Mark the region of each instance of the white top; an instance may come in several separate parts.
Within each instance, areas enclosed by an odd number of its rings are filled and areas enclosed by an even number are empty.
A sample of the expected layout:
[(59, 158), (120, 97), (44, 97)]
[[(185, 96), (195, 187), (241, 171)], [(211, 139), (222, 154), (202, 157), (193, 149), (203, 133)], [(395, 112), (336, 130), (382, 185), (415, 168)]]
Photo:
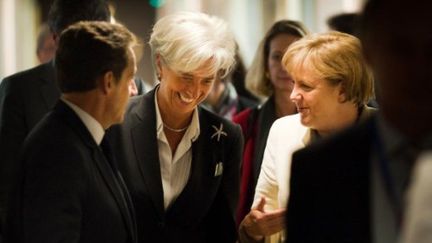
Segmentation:
[[(309, 143), (311, 135), (311, 130), (301, 124), (299, 114), (296, 114), (283, 117), (275, 121), (271, 127), (269, 133), (266, 146), (263, 157), (262, 165), (255, 192), (253, 207), (257, 205), (261, 197), (266, 197), (265, 211), (273, 211), (273, 210), (286, 207), (289, 194), (289, 184), (292, 154), (299, 149), (303, 148)], [(266, 242), (280, 242), (281, 238), (280, 234), (276, 234), (266, 238)]]
[(98, 121), (85, 111), (80, 108), (76, 105), (62, 97), (60, 99), (74, 111), (84, 124), (90, 133), (97, 145), (101, 145), (100, 144), (104, 136), (105, 132), (102, 126)]
[(420, 157), (416, 163), (413, 171), (412, 182), (408, 191), (407, 205), (402, 233), (401, 243), (427, 243), (432, 241), (432, 192), (431, 188), (432, 180), (432, 151), (429, 151)]
[(174, 156), (172, 156), (172, 152), (163, 129), (163, 124), (158, 105), (157, 99), (157, 95), (155, 95), (156, 123), (158, 146), (158, 150), (164, 198), (164, 208), (167, 209), (180, 194), (186, 185), (190, 175), (191, 164), (192, 160), (192, 144), (198, 137), (200, 133), (198, 110), (194, 110), (191, 122), (182, 139), (178, 145)]

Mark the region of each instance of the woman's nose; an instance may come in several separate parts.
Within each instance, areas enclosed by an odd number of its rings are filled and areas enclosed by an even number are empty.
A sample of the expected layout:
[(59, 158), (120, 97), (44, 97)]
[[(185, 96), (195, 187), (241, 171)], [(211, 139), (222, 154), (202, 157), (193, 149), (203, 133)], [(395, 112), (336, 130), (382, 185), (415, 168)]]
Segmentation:
[(200, 88), (198, 84), (192, 84), (188, 86), (187, 92), (188, 96), (191, 96), (188, 98), (194, 98), (194, 99), (198, 97), (199, 96)]
[(295, 85), (294, 86), (290, 95), (290, 99), (293, 101), (298, 101), (301, 97), (300, 92), (299, 94), (298, 90)]

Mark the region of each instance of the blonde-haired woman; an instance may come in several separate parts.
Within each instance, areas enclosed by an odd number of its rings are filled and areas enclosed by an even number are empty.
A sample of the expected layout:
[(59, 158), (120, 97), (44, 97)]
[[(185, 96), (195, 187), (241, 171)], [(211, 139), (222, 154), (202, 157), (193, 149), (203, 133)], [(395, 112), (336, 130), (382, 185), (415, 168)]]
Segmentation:
[(241, 225), (242, 242), (259, 242), (265, 240), (272, 242), (283, 242), (283, 236), (285, 208), (289, 194), (289, 185), (291, 158), (293, 152), (309, 144), (342, 130), (363, 120), (374, 111), (365, 105), (373, 95), (373, 78), (362, 56), (360, 41), (353, 36), (337, 32), (310, 35), (292, 44), (284, 55), (282, 63), (292, 77), (293, 83), (293, 90), (290, 97), (295, 104), (299, 113), (276, 120), (270, 130), (255, 194), (253, 208), (243, 221)]

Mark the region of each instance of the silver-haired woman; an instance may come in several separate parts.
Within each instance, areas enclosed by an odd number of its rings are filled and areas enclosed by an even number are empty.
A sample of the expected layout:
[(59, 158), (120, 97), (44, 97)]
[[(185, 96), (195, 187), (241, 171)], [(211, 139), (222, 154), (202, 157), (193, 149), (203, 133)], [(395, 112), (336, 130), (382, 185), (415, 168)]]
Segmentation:
[(120, 170), (130, 190), (137, 214), (138, 236), (140, 242), (236, 242), (237, 235), (234, 217), (238, 199), (239, 179), (239, 172), (243, 143), (240, 127), (198, 106), (207, 97), (215, 80), (222, 77), (229, 72), (234, 63), (235, 47), (234, 39), (225, 22), (218, 18), (201, 13), (180, 12), (160, 19), (154, 26), (150, 41), (155, 69), (160, 83), (151, 91), (145, 95), (131, 100), (123, 124), (112, 131), (110, 135)]

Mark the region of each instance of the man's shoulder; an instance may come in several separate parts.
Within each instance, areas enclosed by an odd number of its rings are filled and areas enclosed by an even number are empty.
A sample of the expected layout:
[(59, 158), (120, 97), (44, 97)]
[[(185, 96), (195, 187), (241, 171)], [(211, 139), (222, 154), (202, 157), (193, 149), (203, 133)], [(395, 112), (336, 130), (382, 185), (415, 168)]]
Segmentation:
[[(22, 88), (26, 88), (30, 89), (36, 84), (35, 81), (41, 78), (47, 78), (47, 74), (51, 72), (54, 73), (54, 69), (51, 63), (44, 63), (46, 64), (41, 64), (35, 67), (22, 71), (18, 72), (14, 74), (4, 78), (0, 84), (1, 89), (16, 89), (20, 87)], [(53, 76), (55, 75), (50, 75)]]
[(12, 81), (19, 80), (29, 80), (38, 78), (40, 74), (41, 75), (44, 74), (47, 70), (51, 69), (54, 70), (51, 63), (45, 63), (16, 73), (9, 76), (5, 77), (3, 81), (11, 80), (8, 82)]

